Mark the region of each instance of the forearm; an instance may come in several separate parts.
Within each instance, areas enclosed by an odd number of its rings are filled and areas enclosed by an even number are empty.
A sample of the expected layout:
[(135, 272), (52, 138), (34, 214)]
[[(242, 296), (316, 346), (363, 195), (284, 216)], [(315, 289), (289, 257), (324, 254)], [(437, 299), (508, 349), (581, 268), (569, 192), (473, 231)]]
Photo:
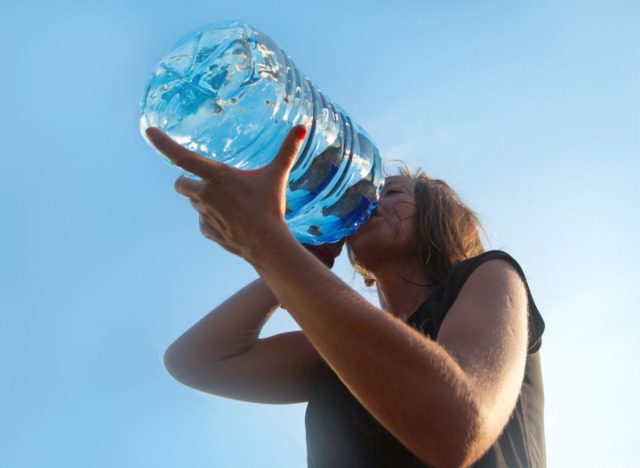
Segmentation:
[[(296, 321), (312, 344), (357, 399), (388, 429), (410, 449), (432, 462), (441, 460), (442, 447), (447, 444), (463, 444), (474, 429), (476, 410), (463, 371), (444, 349), (392, 315), (372, 305), (316, 261), (285, 234), (275, 233), (269, 244), (271, 249), (262, 251), (252, 259), (252, 263)], [(450, 451), (458, 450), (460, 445), (450, 447)]]
[(165, 360), (173, 357), (173, 361), (189, 359), (193, 361), (201, 361), (213, 362), (226, 359), (248, 350), (258, 339), (261, 330), (266, 322), (278, 305), (278, 301), (265, 282), (259, 278), (242, 289), (213, 310), (190, 328), (169, 347), (165, 355)]

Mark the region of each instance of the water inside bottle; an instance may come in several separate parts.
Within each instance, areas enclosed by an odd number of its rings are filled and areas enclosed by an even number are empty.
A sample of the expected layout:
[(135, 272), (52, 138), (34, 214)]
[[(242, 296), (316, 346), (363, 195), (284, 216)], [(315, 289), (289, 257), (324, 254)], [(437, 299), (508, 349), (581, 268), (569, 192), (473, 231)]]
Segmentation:
[(383, 183), (379, 151), (364, 130), (351, 122), (349, 116), (338, 106), (332, 103), (305, 77), (269, 37), (241, 22), (230, 22), (206, 26), (183, 37), (158, 65), (147, 85), (141, 105), (140, 131), (150, 126), (160, 127), (177, 142), (189, 149), (213, 159), (241, 169), (255, 169), (266, 165), (274, 158), (289, 129), (302, 122), (309, 128), (305, 142), (291, 172), (288, 185), (286, 221), (294, 234), (301, 242), (316, 244), (336, 241), (354, 232), (372, 213)]

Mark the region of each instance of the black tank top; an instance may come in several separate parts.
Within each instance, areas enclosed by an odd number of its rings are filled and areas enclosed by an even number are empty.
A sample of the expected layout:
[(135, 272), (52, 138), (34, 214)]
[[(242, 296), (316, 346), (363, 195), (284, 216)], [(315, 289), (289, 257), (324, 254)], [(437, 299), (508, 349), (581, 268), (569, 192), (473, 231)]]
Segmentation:
[[(305, 417), (308, 468), (358, 468), (387, 467), (392, 468), (429, 467), (407, 449), (368, 412), (347, 389), (326, 363), (309, 400)], [(524, 378), (514, 411), (500, 436), (484, 455), (472, 466), (477, 467), (506, 467), (510, 468), (546, 466), (543, 415), (544, 397), (539, 352), (544, 323), (527, 286), (529, 314), (529, 339)], [(479, 265), (491, 259), (504, 259), (515, 267), (526, 285), (526, 279), (520, 266), (511, 256), (501, 251), (490, 251), (459, 263), (452, 269), (445, 284), (434, 290), (430, 296), (406, 322), (435, 341), (442, 322), (466, 280)]]

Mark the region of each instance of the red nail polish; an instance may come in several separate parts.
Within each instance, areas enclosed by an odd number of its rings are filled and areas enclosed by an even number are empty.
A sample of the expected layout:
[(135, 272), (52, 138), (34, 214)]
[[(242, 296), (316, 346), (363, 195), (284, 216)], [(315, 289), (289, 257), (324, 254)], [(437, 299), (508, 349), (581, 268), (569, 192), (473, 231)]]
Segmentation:
[(304, 139), (307, 133), (307, 131), (306, 127), (297, 127), (295, 133), (296, 137), (301, 140)]

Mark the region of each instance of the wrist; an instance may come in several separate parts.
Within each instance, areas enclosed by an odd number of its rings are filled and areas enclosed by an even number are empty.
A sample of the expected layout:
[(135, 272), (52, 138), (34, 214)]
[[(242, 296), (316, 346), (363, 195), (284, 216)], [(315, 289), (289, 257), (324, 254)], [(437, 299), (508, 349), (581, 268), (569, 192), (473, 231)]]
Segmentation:
[(284, 222), (266, 225), (262, 231), (262, 235), (258, 238), (247, 248), (243, 257), (258, 270), (263, 265), (269, 263), (274, 255), (278, 255), (291, 245), (300, 245), (287, 226)]

